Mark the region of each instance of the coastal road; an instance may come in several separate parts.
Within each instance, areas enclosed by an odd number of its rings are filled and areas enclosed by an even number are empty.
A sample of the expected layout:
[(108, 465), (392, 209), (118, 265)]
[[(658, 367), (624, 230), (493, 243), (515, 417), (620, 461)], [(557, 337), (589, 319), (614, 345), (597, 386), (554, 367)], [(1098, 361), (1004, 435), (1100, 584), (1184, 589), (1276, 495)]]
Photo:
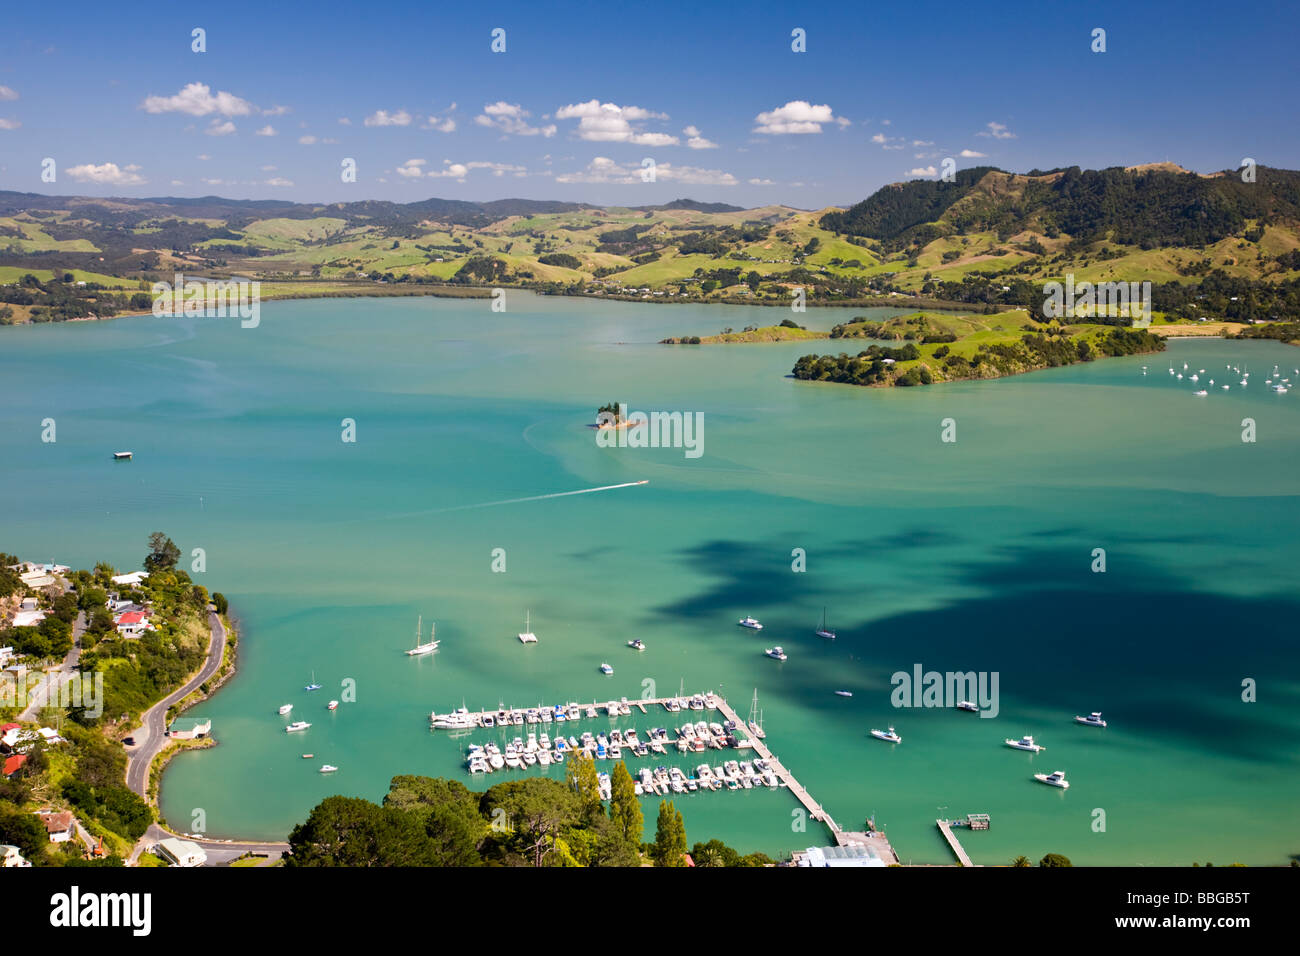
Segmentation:
[(45, 672), (45, 680), (29, 695), (27, 707), (18, 715), (18, 721), (35, 721), (40, 710), (50, 697), (50, 690), (61, 687), (70, 678), (77, 668), (81, 651), (80, 641), (87, 625), (87, 619), (84, 612), (79, 612), (72, 629), (73, 645), (61, 663), (56, 667)]
[(167, 741), (165, 735), (165, 718), (169, 707), (186, 696), (215, 674), (221, 664), (226, 642), (225, 628), (215, 611), (209, 611), (210, 641), (207, 658), (197, 674), (183, 686), (150, 708), (143, 714), (140, 726), (133, 733), (135, 745), (127, 748), (126, 784), (148, 802), (149, 769), (154, 758)]
[(129, 862), (135, 864), (140, 854), (164, 838), (177, 837), (194, 842), (204, 850), (207, 855), (206, 866), (224, 866), (248, 852), (268, 857), (262, 865), (270, 865), (279, 861), (282, 854), (289, 849), (288, 844), (271, 842), (259, 843), (253, 842), (209, 840), (201, 837), (175, 833), (155, 823), (151, 825), (133, 850)]

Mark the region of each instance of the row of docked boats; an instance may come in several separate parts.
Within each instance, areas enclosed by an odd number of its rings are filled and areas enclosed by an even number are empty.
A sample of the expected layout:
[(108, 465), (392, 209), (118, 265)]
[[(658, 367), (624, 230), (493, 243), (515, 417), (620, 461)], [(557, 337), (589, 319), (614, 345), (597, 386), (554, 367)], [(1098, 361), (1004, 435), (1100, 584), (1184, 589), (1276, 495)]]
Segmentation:
[[(594, 702), (585, 705), (575, 702), (529, 708), (507, 708), (502, 706), (496, 711), (473, 712), (464, 706), (448, 713), (433, 712), (430, 716), (431, 727), (435, 729), (459, 730), (545, 724), (557, 724), (584, 719), (596, 719), (603, 715), (613, 718), (631, 715), (633, 704), (626, 696), (616, 701)], [(717, 697), (711, 692), (665, 699), (660, 702), (668, 712), (717, 710)]]
[(717, 791), (725, 787), (732, 790), (768, 787), (773, 789), (787, 785), (764, 759), (757, 758), (752, 761), (731, 760), (714, 767), (702, 763), (697, 767), (693, 776), (688, 776), (679, 766), (642, 768), (634, 782), (635, 793), (639, 796), (678, 794), (703, 790)]

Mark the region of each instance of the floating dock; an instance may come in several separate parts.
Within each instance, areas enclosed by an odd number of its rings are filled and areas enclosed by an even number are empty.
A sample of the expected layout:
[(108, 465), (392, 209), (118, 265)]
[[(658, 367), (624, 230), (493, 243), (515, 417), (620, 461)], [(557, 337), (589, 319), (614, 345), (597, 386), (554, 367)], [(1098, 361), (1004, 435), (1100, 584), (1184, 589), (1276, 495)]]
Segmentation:
[(953, 831), (954, 827), (964, 827), (974, 830), (982, 830), (989, 829), (990, 823), (989, 814), (969, 814), (965, 821), (956, 820), (952, 821), (940, 819), (936, 820), (936, 824), (961, 866), (966, 867), (976, 866), (966, 852)]

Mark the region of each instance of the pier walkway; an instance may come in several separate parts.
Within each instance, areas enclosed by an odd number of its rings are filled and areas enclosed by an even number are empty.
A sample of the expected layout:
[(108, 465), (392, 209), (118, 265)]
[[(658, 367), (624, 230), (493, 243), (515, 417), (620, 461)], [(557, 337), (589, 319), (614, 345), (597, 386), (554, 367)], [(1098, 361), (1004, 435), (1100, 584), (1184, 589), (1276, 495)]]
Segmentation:
[(971, 867), (975, 866), (953, 832), (952, 827), (952, 821), (937, 819), (936, 824), (962, 867)]

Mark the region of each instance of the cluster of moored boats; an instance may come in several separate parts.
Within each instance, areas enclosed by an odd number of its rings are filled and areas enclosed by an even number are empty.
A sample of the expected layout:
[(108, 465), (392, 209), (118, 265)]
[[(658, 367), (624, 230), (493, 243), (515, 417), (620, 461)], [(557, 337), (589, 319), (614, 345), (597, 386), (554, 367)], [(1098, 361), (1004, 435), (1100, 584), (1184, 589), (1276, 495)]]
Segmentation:
[[(603, 715), (613, 718), (631, 715), (633, 705), (626, 696), (617, 701), (595, 702), (586, 705), (575, 702), (529, 708), (507, 708), (503, 706), (494, 711), (471, 712), (464, 706), (448, 713), (433, 712), (430, 716), (431, 727), (436, 729), (458, 730), (544, 724), (558, 724), (585, 718), (594, 719)], [(712, 691), (704, 694), (668, 698), (660, 702), (669, 713), (712, 710), (717, 709), (717, 700)]]
[(737, 735), (735, 721), (711, 722), (686, 723), (672, 731), (662, 727), (652, 728), (642, 737), (636, 729), (622, 730), (617, 728), (601, 733), (586, 732), (566, 737), (558, 731), (553, 738), (546, 731), (528, 734), (527, 739), (516, 737), (502, 748), (497, 743), (471, 744), (468, 749), (467, 763), (470, 773), (489, 773), (504, 769), (519, 769), (563, 763), (567, 756), (578, 755), (595, 760), (617, 760), (668, 754), (670, 747), (680, 753), (700, 752), (730, 748), (745, 749), (752, 746), (752, 742)]
[[(1004, 740), (1005, 746), (1015, 749), (1036, 753), (1046, 750), (1045, 746), (1037, 743), (1032, 735), (1025, 735), (1018, 739), (1008, 738)], [(1050, 774), (1033, 774), (1034, 779), (1045, 784), (1067, 790), (1070, 785), (1066, 780), (1064, 771), (1055, 771)], [(1108, 725), (1102, 717), (1101, 712), (1092, 712), (1086, 716), (1075, 715), (1074, 721), (1082, 725), (1104, 728)], [(870, 733), (872, 737), (896, 744), (902, 743), (902, 739), (891, 725), (886, 732), (874, 728)], [(956, 706), (963, 711), (978, 712), (978, 706), (968, 701), (961, 701)]]
[[(1286, 394), (1292, 386), (1291, 377), (1284, 377), (1276, 364), (1272, 373), (1264, 382), (1264, 385), (1278, 394)], [(1243, 371), (1241, 367), (1228, 364), (1224, 366), (1226, 372), (1242, 375), (1239, 384), (1243, 388), (1249, 385), (1249, 371)], [(1183, 371), (1188, 373), (1186, 377), (1191, 383), (1199, 383), (1201, 376), (1206, 374), (1205, 368), (1190, 372), (1188, 363), (1184, 363)], [(1171, 362), (1168, 371), (1171, 376), (1176, 376), (1176, 380), (1184, 380), (1184, 374), (1175, 370)], [(1198, 397), (1205, 397), (1209, 394), (1207, 388), (1201, 387), (1192, 394)], [(1219, 387), (1225, 391), (1231, 390), (1230, 384), (1222, 383)], [(1210, 387), (1216, 384), (1212, 377), (1207, 383)], [(1295, 369), (1294, 373), (1300, 377), (1300, 369)], [(1142, 366), (1144, 376), (1148, 367)]]
[(730, 760), (713, 767), (702, 763), (696, 768), (694, 776), (688, 776), (679, 766), (642, 768), (633, 783), (637, 796), (677, 794), (702, 790), (716, 791), (725, 787), (732, 790), (767, 787), (774, 788), (787, 785), (762, 757), (749, 761)]

